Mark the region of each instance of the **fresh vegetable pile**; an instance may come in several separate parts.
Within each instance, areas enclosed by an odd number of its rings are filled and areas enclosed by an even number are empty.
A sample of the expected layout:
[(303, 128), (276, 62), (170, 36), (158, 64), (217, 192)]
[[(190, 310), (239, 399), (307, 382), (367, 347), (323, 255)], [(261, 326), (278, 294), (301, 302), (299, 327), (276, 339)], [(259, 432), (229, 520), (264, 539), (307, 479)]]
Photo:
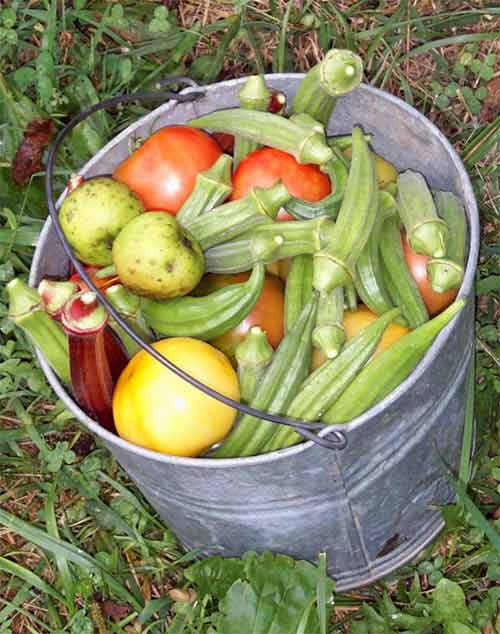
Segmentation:
[[(455, 300), (464, 272), (467, 232), (463, 203), (452, 192), (430, 191), (423, 176), (410, 170), (401, 173), (368, 147), (375, 130), (353, 129), (351, 135), (327, 138), (324, 131), (338, 97), (358, 87), (362, 74), (362, 62), (354, 53), (334, 49), (305, 76), (286, 114), (285, 96), (271, 92), (261, 76), (249, 77), (240, 93), (241, 107), (214, 112), (188, 122), (188, 126), (169, 126), (154, 133), (109, 175), (73, 182), (59, 212), (66, 238), (98, 286), (129, 326), (146, 342), (187, 373), (226, 396), (260, 410), (305, 421), (346, 424), (388, 395), (413, 371), (441, 329), (462, 309), (465, 300)], [(79, 406), (107, 429), (140, 446), (174, 455), (219, 458), (248, 456), (283, 449), (303, 440), (296, 430), (234, 411), (173, 374), (145, 351), (107, 313), (77, 273), (68, 280), (43, 280), (36, 291), (17, 279), (8, 285), (11, 318), (31, 336), (63, 383), (70, 387)]]

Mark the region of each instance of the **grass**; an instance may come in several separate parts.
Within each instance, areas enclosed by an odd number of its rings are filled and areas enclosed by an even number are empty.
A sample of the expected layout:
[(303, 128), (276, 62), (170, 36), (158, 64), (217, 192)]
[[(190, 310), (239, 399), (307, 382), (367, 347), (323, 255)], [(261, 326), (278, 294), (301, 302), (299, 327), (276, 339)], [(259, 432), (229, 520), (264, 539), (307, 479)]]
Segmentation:
[[(498, 103), (488, 110), (488, 89), (500, 72), (500, 9), (485, 2), (438, 1), (341, 2), (260, 0), (111, 3), (75, 0), (71, 3), (10, 0), (0, 10), (0, 282), (28, 273), (34, 244), (46, 213), (41, 173), (33, 177), (26, 188), (17, 188), (9, 178), (9, 165), (26, 125), (35, 115), (49, 116), (59, 127), (80, 108), (123, 92), (151, 89), (157, 79), (184, 72), (203, 83), (256, 72), (306, 71), (332, 46), (353, 48), (365, 58), (367, 82), (396, 94), (426, 114), (451, 140), (466, 164), (479, 202), (482, 228), (481, 254), (476, 283), (476, 371), (470, 383), (467, 432), (456, 489), (459, 503), (444, 509), (447, 531), (415, 561), (384, 582), (336, 597), (329, 632), (443, 631), (432, 615), (440, 595), (434, 590), (443, 578), (459, 584), (474, 626), (487, 633), (499, 631), (497, 592), (500, 575), (500, 539), (497, 525), (500, 517), (500, 362), (499, 179), (498, 146), (500, 123)], [(108, 452), (91, 438), (54, 399), (23, 335), (7, 321), (5, 290), (0, 293), (0, 633), (85, 632), (210, 632), (211, 599), (194, 601), (196, 588), (186, 594), (183, 573), (195, 554), (185, 554)], [(98, 114), (76, 131), (58, 165), (58, 186), (102, 144), (146, 111), (135, 105), (109, 115)], [(473, 418), (477, 426), (476, 454), (472, 465), (468, 459)], [(325, 602), (324, 587), (317, 599)]]

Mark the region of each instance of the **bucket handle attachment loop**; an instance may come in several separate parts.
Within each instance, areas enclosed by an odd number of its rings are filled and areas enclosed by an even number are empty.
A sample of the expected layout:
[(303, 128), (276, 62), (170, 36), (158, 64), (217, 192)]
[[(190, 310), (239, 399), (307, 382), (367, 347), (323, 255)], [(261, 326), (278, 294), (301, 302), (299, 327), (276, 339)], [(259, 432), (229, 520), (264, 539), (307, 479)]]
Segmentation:
[[(196, 101), (205, 95), (205, 91), (192, 79), (180, 75), (160, 80), (155, 84), (156, 92), (140, 92), (112, 97), (96, 104), (72, 118), (65, 127), (60, 130), (50, 148), (48, 153), (45, 176), (45, 188), (49, 213), (57, 235), (65, 251), (79, 275), (96, 295), (99, 301), (124, 330), (139, 346), (176, 375), (211, 397), (243, 413), (274, 423), (291, 427), (304, 438), (323, 448), (341, 450), (348, 444), (345, 432), (333, 430), (324, 438), (313, 432), (325, 429), (325, 424), (302, 421), (272, 414), (256, 409), (227, 397), (201, 382), (171, 362), (148, 343), (142, 340), (125, 321), (87, 274), (84, 267), (76, 256), (68, 242), (60, 224), (54, 200), (53, 177), (58, 150), (71, 130), (88, 117), (96, 112), (136, 101), (147, 102), (171, 100), (180, 103)], [(179, 92), (164, 90), (167, 86), (180, 84), (189, 87)]]

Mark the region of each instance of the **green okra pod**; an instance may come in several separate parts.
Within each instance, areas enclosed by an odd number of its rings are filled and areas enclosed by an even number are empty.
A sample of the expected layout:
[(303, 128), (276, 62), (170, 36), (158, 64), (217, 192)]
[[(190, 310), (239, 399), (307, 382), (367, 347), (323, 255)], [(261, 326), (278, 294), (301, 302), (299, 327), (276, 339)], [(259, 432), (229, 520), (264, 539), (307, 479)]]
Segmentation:
[(363, 71), (363, 64), (361, 58), (350, 50), (332, 49), (326, 54), (324, 59), (308, 72), (300, 84), (291, 106), (291, 113), (307, 113), (321, 123), (326, 125), (336, 104), (337, 98), (350, 92), (360, 85)]
[[(241, 108), (252, 110), (267, 111), (271, 98), (271, 93), (267, 87), (264, 78), (260, 75), (256, 75), (248, 78), (239, 94), (240, 104)], [(260, 144), (250, 139), (238, 135), (235, 135), (234, 156), (234, 168), (236, 169), (242, 159), (252, 152), (260, 147)]]
[(43, 310), (41, 298), (37, 290), (30, 287), (20, 279), (16, 278), (8, 283), (6, 287), (9, 300), (9, 318), (26, 333), (29, 338), (39, 349), (53, 370), (64, 383), (71, 385), (70, 374), (68, 340), (61, 326)]
[(428, 320), (429, 316), (427, 310), (415, 281), (408, 268), (403, 250), (398, 217), (389, 217), (383, 222), (379, 240), (379, 246), (384, 268), (383, 281), (393, 303), (401, 308), (402, 315), (410, 328), (416, 328)]
[(304, 254), (313, 254), (323, 246), (329, 239), (333, 231), (335, 224), (329, 217), (323, 216), (311, 220), (262, 224), (230, 241), (225, 242), (209, 249), (204, 252), (206, 271), (216, 273), (230, 273), (247, 271), (258, 261), (269, 262)]
[[(327, 142), (330, 147), (335, 148), (341, 151), (352, 146), (352, 134), (342, 135), (332, 136), (327, 138)], [(373, 134), (365, 134), (364, 136), (367, 143), (371, 143), (373, 139)]]
[(212, 166), (208, 170), (201, 172), (197, 175), (194, 188), (187, 200), (183, 204), (176, 217), (180, 224), (186, 226), (200, 216), (220, 204), (228, 197), (232, 190), (231, 179), (231, 174), (232, 158), (226, 154), (222, 154)]
[(247, 195), (240, 199), (226, 203), (201, 216), (186, 224), (186, 227), (204, 250), (231, 239), (243, 233), (250, 228), (263, 223), (269, 223), (291, 196), (283, 183), (279, 182), (270, 188), (266, 189), (254, 188)]
[(306, 254), (295, 256), (292, 260), (290, 270), (286, 280), (284, 318), (285, 332), (289, 332), (298, 318), (303, 308), (310, 300), (312, 292), (312, 270), (313, 264), (311, 255)]
[(274, 352), (272, 346), (269, 344), (266, 333), (258, 326), (253, 326), (242, 341), (236, 346), (235, 353), (237, 364), (240, 389), (240, 397), (242, 401), (247, 403), (251, 401), (263, 376), (272, 358)]
[(371, 153), (360, 128), (353, 128), (352, 158), (344, 196), (331, 239), (324, 248), (314, 254), (314, 266), (313, 281), (315, 289), (321, 292), (327, 292), (338, 286), (345, 285), (349, 279), (354, 279), (356, 263), (368, 239), (376, 217), (378, 188), (374, 163)]
[(409, 244), (415, 252), (435, 258), (442, 258), (446, 256), (446, 239), (448, 230), (446, 222), (439, 218), (431, 193), (423, 176), (419, 173), (408, 170), (399, 175), (397, 180), (398, 192), (398, 203), (399, 213), (406, 230)]
[[(292, 329), (285, 335), (274, 354), (273, 358), (250, 403), (252, 407), (276, 414), (285, 412), (298, 387), (306, 376), (310, 366), (312, 348), (311, 337), (317, 306), (317, 299), (314, 293), (312, 299), (303, 309)], [(212, 453), (210, 457), (223, 458), (256, 455), (274, 434), (276, 425), (271, 422), (263, 420), (244, 414), (238, 418), (232, 430), (221, 446)]]
[(312, 335), (313, 346), (323, 352), (327, 359), (333, 359), (338, 355), (344, 344), (346, 337), (344, 326), (342, 324), (344, 312), (344, 291), (343, 287), (338, 287), (327, 293), (320, 293), (316, 322)]
[(222, 132), (247, 138), (259, 144), (282, 150), (294, 156), (299, 163), (311, 163), (321, 165), (333, 158), (333, 153), (326, 143), (324, 133), (314, 130), (308, 130), (303, 126), (279, 115), (270, 113), (236, 108), (217, 111), (189, 121), (189, 125), (198, 128), (206, 128), (216, 132)]
[[(354, 379), (370, 359), (374, 353), (386, 329), (400, 313), (400, 309), (392, 309), (380, 317), (348, 342), (337, 357), (326, 362), (314, 371), (302, 384), (287, 411), (287, 416), (301, 420), (312, 422), (320, 419), (321, 415), (329, 409)], [(285, 448), (301, 441), (302, 437), (291, 428), (280, 428), (266, 446), (265, 451), (272, 451)]]
[(335, 158), (330, 161), (321, 167), (322, 171), (326, 173), (330, 179), (332, 191), (324, 198), (316, 202), (307, 201), (293, 197), (285, 204), (285, 210), (298, 220), (304, 220), (313, 218), (324, 215), (328, 215), (334, 219), (336, 218), (344, 195), (348, 174), (347, 168), (345, 162), (340, 158)]
[(353, 311), (357, 311), (358, 302), (358, 298), (355, 286), (352, 281), (348, 281), (344, 287), (344, 306), (345, 310)]
[(158, 301), (147, 299), (141, 299), (141, 309), (147, 324), (161, 335), (195, 337), (209, 341), (223, 334), (238, 325), (251, 311), (262, 293), (265, 274), (265, 265), (257, 262), (250, 277), (246, 282), (227, 286), (208, 295), (199, 297), (185, 296), (163, 301)]
[[(106, 297), (124, 320), (144, 341), (149, 342), (153, 341), (153, 334), (151, 330), (147, 325), (145, 320), (141, 312), (141, 302), (140, 298), (129, 291), (122, 284), (115, 284), (105, 290)], [(109, 324), (119, 337), (126, 349), (130, 357), (142, 349), (126, 332), (110, 315)]]
[(435, 258), (428, 261), (427, 266), (427, 273), (432, 289), (439, 293), (443, 293), (448, 290), (460, 287), (463, 279), (466, 251), (467, 225), (464, 207), (460, 199), (451, 192), (434, 191), (434, 199), (439, 216), (445, 221), (448, 227), (448, 234), (446, 242), (446, 258)]
[(466, 303), (464, 299), (458, 299), (443, 312), (398, 340), (382, 353), (374, 358), (357, 376), (332, 406), (327, 410), (321, 420), (327, 424), (340, 423), (347, 423), (363, 413), (388, 395), (403, 381), (408, 377), (421, 360), (440, 331), (456, 316)]
[(379, 316), (394, 307), (384, 281), (380, 252), (380, 238), (383, 225), (387, 218), (397, 213), (395, 200), (388, 192), (379, 192), (378, 199), (378, 211), (372, 231), (368, 240), (356, 263), (355, 287), (363, 303)]

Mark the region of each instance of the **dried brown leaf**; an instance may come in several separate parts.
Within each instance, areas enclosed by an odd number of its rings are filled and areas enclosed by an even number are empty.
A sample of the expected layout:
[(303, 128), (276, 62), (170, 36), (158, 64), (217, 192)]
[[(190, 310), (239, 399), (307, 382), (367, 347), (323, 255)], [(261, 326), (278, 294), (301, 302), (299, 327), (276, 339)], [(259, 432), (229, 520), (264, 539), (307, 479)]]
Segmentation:
[(42, 168), (42, 157), (44, 149), (47, 146), (54, 131), (54, 123), (49, 119), (44, 119), (38, 118), (32, 120), (28, 125), (24, 134), (23, 140), (18, 148), (11, 167), (12, 180), (18, 185), (23, 186), (27, 184), (31, 176)]
[(116, 622), (122, 620), (127, 617), (130, 611), (129, 607), (125, 605), (120, 605), (108, 600), (107, 600), (102, 603), (102, 611), (105, 616), (110, 619)]

